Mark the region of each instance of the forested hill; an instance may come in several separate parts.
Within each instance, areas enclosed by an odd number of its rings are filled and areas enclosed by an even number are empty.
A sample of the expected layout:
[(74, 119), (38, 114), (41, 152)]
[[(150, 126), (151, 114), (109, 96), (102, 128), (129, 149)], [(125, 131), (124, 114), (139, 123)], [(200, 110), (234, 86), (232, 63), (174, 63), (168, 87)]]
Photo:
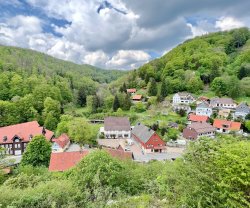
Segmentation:
[(36, 73), (45, 74), (49, 76), (56, 74), (66, 75), (71, 77), (76, 78), (83, 76), (90, 77), (94, 81), (101, 83), (108, 83), (112, 81), (125, 74), (125, 71), (113, 70), (106, 70), (102, 69), (89, 65), (85, 64), (81, 65), (73, 63), (68, 61), (64, 61), (36, 51), (28, 49), (21, 49), (23, 48), (4, 46), (0, 45), (0, 69), (11, 70), (21, 69), (31, 74)]
[[(188, 91), (193, 93), (197, 93), (202, 90), (207, 86), (219, 96), (229, 96), (233, 97), (242, 96), (250, 96), (250, 33), (248, 28), (242, 28), (229, 31), (213, 33), (188, 40), (178, 46), (160, 58), (152, 61), (144, 65), (130, 74), (127, 83), (130, 87), (135, 87), (140, 88), (148, 86), (148, 95), (160, 95), (164, 97), (168, 94), (174, 93), (180, 91)], [(154, 90), (150, 91), (150, 87), (156, 84), (159, 86), (158, 92)], [(165, 89), (160, 89), (162, 85)]]
[(103, 70), (87, 65), (79, 65), (65, 61), (60, 60), (41, 53), (30, 50), (11, 47), (0, 46), (0, 127), (34, 120), (38, 120), (41, 125), (45, 125), (49, 130), (54, 130), (60, 120), (60, 116), (64, 113), (65, 108), (69, 105), (75, 108), (78, 106), (85, 106), (87, 101), (88, 96), (96, 95), (98, 89), (108, 88), (107, 83), (112, 81), (123, 75), (126, 72)]

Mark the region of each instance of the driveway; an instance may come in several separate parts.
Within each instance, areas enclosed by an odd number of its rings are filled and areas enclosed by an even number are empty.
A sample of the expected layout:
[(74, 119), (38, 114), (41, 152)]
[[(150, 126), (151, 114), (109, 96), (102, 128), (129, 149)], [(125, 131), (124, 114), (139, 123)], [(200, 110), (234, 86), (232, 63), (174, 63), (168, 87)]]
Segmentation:
[(132, 138), (131, 139), (133, 140), (134, 144), (130, 146), (131, 151), (132, 151), (134, 156), (134, 160), (140, 162), (148, 162), (151, 160), (159, 160), (157, 161), (171, 160), (182, 157), (182, 156), (184, 149), (185, 148), (167, 147), (167, 152), (163, 153), (150, 153), (144, 154), (139, 144)]

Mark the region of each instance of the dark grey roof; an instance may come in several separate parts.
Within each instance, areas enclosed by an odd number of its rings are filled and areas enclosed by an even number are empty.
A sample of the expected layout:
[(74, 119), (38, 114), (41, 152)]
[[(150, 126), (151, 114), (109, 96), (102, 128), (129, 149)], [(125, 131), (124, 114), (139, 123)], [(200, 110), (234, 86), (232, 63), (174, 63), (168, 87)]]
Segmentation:
[(170, 122), (169, 121), (168, 126), (173, 127), (178, 127), (178, 124), (174, 122)]
[(179, 92), (177, 93), (182, 99), (193, 100), (194, 100), (194, 96), (190, 93), (184, 92)]
[(104, 130), (107, 131), (130, 131), (131, 128), (130, 125), (129, 119), (126, 117), (106, 117), (104, 120)]
[(239, 112), (248, 113), (246, 114), (250, 113), (250, 109), (248, 105), (246, 103), (242, 103), (236, 107), (236, 112)]
[(139, 123), (133, 128), (132, 133), (134, 135), (144, 142), (145, 144), (148, 141), (155, 132), (156, 131), (154, 131), (148, 127), (140, 123)]
[(234, 102), (232, 98), (212, 98), (210, 102), (211, 104), (215, 104), (219, 103), (224, 104), (234, 104)]
[(187, 128), (191, 128), (195, 130), (198, 133), (204, 133), (214, 131), (216, 130), (215, 127), (214, 127), (208, 123), (204, 122), (195, 122), (187, 126)]
[(207, 102), (203, 102), (201, 103), (196, 107), (199, 108), (210, 108), (209, 104)]

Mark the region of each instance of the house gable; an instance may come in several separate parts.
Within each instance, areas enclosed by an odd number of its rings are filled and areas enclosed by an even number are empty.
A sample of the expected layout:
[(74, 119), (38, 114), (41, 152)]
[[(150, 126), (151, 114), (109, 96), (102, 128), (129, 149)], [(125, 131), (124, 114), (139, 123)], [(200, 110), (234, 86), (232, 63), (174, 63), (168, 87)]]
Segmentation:
[(153, 145), (154, 147), (157, 146), (165, 146), (165, 142), (155, 133), (154, 133), (145, 144), (147, 148), (148, 145)]

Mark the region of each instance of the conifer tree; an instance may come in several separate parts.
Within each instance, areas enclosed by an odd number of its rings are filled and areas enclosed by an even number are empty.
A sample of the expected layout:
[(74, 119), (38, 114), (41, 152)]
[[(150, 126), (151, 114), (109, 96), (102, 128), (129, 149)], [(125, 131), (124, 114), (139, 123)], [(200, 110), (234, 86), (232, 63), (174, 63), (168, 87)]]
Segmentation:
[(164, 98), (168, 95), (167, 85), (165, 80), (162, 80), (162, 84), (160, 90), (160, 95), (163, 99)]
[(117, 95), (116, 94), (114, 99), (113, 106), (113, 110), (116, 111), (118, 111), (116, 110), (120, 107), (120, 103)]
[(148, 94), (151, 96), (156, 96), (157, 94), (157, 87), (156, 82), (154, 78), (151, 78), (151, 79), (148, 86)]
[(126, 94), (124, 101), (123, 108), (125, 110), (129, 110), (132, 104), (131, 101), (129, 94)]

